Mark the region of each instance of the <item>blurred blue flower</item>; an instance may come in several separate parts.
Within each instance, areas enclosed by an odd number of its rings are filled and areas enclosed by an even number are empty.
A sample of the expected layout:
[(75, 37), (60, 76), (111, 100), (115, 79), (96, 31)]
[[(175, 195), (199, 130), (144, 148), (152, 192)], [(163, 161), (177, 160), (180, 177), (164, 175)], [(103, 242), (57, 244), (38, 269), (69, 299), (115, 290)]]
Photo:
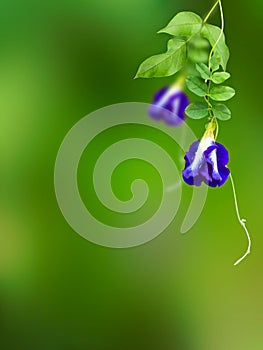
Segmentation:
[(176, 84), (170, 87), (164, 87), (157, 92), (154, 96), (152, 104), (149, 106), (148, 111), (150, 117), (156, 120), (163, 120), (167, 124), (173, 126), (177, 126), (181, 124), (185, 119), (185, 110), (189, 103), (188, 96), (181, 90), (180, 84)]
[(226, 166), (229, 161), (229, 157), (227, 149), (223, 145), (219, 143), (215, 142), (213, 134), (211, 131), (207, 131), (201, 141), (196, 141), (191, 145), (189, 150), (185, 156), (185, 168), (182, 173), (185, 182), (190, 185), (200, 186), (202, 182), (203, 182), (209, 186), (212, 187), (222, 186), (228, 178), (230, 174), (230, 170)]

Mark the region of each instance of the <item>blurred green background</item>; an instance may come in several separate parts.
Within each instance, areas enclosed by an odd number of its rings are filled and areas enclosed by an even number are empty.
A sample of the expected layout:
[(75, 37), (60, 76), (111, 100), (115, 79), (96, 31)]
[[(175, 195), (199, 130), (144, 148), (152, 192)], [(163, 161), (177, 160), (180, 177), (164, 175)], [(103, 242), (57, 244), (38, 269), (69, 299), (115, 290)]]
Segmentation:
[[(154, 240), (140, 247), (120, 250), (101, 247), (86, 241), (70, 228), (59, 210), (54, 193), (53, 182), (54, 163), (60, 143), (69, 129), (86, 114), (107, 105), (127, 101), (150, 102), (153, 93), (172, 79), (132, 80), (140, 62), (150, 55), (164, 51), (166, 44), (165, 36), (155, 34), (177, 11), (192, 10), (204, 16), (212, 5), (212, 1), (131, 0), (61, 1), (9, 0), (0, 3), (0, 61), (1, 151), (0, 320), (1, 349), (69, 350), (74, 349), (108, 350), (115, 349), (188, 350), (262, 350), (263, 344), (262, 217), (262, 114), (262, 44), (263, 4), (261, 0), (224, 1), (227, 41), (232, 53), (228, 69), (232, 73), (231, 84), (237, 89), (237, 95), (229, 104), (233, 113), (232, 120), (221, 125), (220, 139), (231, 151), (230, 167), (235, 178), (242, 215), (247, 219), (253, 242), (253, 253), (240, 265), (234, 268), (233, 264), (246, 249), (247, 243), (245, 235), (236, 219), (230, 183), (218, 190), (211, 190), (202, 216), (186, 236), (179, 233), (180, 218), (176, 218), (164, 233)], [(191, 121), (189, 124), (200, 137), (203, 127), (202, 122)], [(156, 142), (161, 144), (162, 137), (157, 135)], [(130, 169), (121, 169), (124, 175)], [(213, 18), (217, 24), (218, 18), (216, 14)]]

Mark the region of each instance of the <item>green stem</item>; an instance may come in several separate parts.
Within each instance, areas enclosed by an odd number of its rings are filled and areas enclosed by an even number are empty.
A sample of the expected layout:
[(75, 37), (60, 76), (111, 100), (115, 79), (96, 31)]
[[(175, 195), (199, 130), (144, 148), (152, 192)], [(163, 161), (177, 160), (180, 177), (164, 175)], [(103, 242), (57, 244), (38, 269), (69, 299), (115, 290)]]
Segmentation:
[(248, 242), (248, 247), (246, 252), (241, 258), (236, 261), (234, 265), (236, 266), (237, 265), (250, 253), (251, 247), (251, 239), (248, 231), (246, 225), (246, 221), (245, 219), (241, 219), (240, 215), (239, 210), (236, 193), (234, 181), (232, 176), (230, 173), (230, 178), (233, 192), (235, 205), (236, 212), (238, 220), (240, 224), (243, 228), (247, 236)]
[(223, 9), (222, 5), (221, 0), (218, 0), (217, 3), (219, 3), (221, 19), (221, 29), (220, 34), (217, 40), (213, 46), (210, 52), (209, 59), (209, 70), (211, 67), (211, 59), (216, 47), (218, 44), (223, 35), (224, 31), (224, 16)]
[(207, 90), (206, 94), (205, 99), (208, 105), (209, 110), (211, 110), (212, 106), (211, 102), (210, 104), (209, 94), (210, 96), (211, 81), (211, 75), (210, 78), (207, 83)]
[[(214, 52), (219, 42), (223, 35), (224, 31), (224, 15), (221, 0), (217, 0), (216, 2), (205, 18), (203, 22), (206, 23), (206, 22), (218, 4), (220, 8), (221, 22), (221, 29), (220, 34), (218, 38), (210, 51), (208, 63), (211, 74), (210, 78), (207, 84), (207, 93), (204, 98), (207, 103), (210, 116), (210, 121), (209, 125), (213, 125), (215, 122), (215, 139), (217, 138), (219, 129), (217, 118), (213, 114), (211, 110), (212, 106), (209, 100), (209, 96), (211, 84), (212, 69), (211, 68), (211, 59)], [(235, 262), (234, 266), (238, 265), (242, 260), (244, 260), (247, 255), (250, 254), (251, 246), (251, 239), (248, 230), (246, 226), (246, 220), (240, 218), (239, 208), (237, 198), (234, 181), (232, 176), (230, 173), (230, 178), (233, 192), (235, 207), (236, 212), (238, 220), (240, 224), (243, 228), (246, 234), (248, 241), (248, 246), (247, 250), (243, 256)]]
[(205, 18), (203, 22), (205, 23), (208, 19), (218, 4), (219, 4), (221, 19), (221, 30), (218, 38), (217, 39), (210, 52), (208, 62), (209, 69), (211, 73), (210, 78), (207, 83), (207, 92), (205, 97), (204, 98), (208, 106), (209, 114), (211, 120), (216, 124), (216, 129), (215, 138), (216, 140), (219, 132), (219, 126), (216, 118), (213, 114), (212, 110), (212, 104), (211, 104), (209, 99), (211, 84), (212, 73), (211, 64), (211, 59), (214, 52), (219, 42), (223, 35), (224, 31), (224, 18), (223, 9), (222, 5), (221, 0), (217, 0), (216, 2)]
[(216, 123), (216, 127), (215, 140), (217, 139), (219, 132), (219, 125), (216, 117), (214, 117), (215, 123)]
[(210, 121), (211, 123), (216, 125), (216, 128), (215, 141), (218, 135), (218, 123), (215, 116), (213, 115), (212, 108), (212, 104), (210, 103), (209, 94), (210, 96), (211, 80), (212, 72), (210, 73), (210, 77), (207, 81), (207, 89), (206, 96), (204, 96), (204, 98), (208, 106), (209, 115)]
[(216, 2), (209, 12), (205, 18), (203, 22), (206, 23), (208, 19), (216, 7), (219, 1), (219, 0), (216, 1)]

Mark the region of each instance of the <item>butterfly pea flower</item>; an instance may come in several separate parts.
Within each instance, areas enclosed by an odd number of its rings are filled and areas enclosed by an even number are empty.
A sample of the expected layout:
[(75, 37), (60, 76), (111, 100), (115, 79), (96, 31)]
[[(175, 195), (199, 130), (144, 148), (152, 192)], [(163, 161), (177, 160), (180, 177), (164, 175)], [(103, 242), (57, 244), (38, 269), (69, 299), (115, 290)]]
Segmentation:
[(177, 83), (169, 87), (164, 87), (161, 89), (154, 95), (152, 104), (148, 107), (148, 113), (150, 117), (156, 120), (163, 120), (167, 124), (171, 126), (177, 126), (181, 124), (185, 119), (185, 110), (189, 103), (188, 97), (182, 90), (181, 83)]
[(222, 144), (215, 142), (213, 131), (210, 129), (208, 129), (201, 140), (196, 141), (191, 145), (189, 150), (184, 157), (185, 161), (185, 168), (182, 173), (184, 181), (189, 185), (201, 186), (202, 181), (209, 186), (212, 187), (222, 186), (226, 181), (230, 175), (230, 171), (227, 167), (229, 160), (229, 155), (227, 150)]

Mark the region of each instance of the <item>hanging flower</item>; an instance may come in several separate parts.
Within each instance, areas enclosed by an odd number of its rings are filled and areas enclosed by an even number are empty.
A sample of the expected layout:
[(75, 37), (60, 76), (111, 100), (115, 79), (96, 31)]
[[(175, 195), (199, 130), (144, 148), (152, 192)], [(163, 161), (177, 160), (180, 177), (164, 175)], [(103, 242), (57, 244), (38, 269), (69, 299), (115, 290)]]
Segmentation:
[(148, 111), (150, 117), (156, 120), (163, 120), (167, 124), (173, 126), (177, 126), (181, 124), (185, 119), (185, 110), (189, 103), (187, 95), (183, 92), (179, 83), (178, 83), (170, 87), (165, 87), (159, 90), (154, 96), (152, 104), (149, 106)]
[(227, 149), (223, 145), (219, 143), (215, 142), (214, 135), (212, 130), (208, 128), (203, 137), (200, 141), (196, 141), (191, 145), (189, 150), (185, 156), (185, 168), (182, 173), (185, 182), (190, 185), (200, 186), (202, 182), (203, 182), (209, 186), (212, 187), (222, 186), (228, 178), (230, 174), (230, 170), (226, 166), (229, 161), (229, 157)]

